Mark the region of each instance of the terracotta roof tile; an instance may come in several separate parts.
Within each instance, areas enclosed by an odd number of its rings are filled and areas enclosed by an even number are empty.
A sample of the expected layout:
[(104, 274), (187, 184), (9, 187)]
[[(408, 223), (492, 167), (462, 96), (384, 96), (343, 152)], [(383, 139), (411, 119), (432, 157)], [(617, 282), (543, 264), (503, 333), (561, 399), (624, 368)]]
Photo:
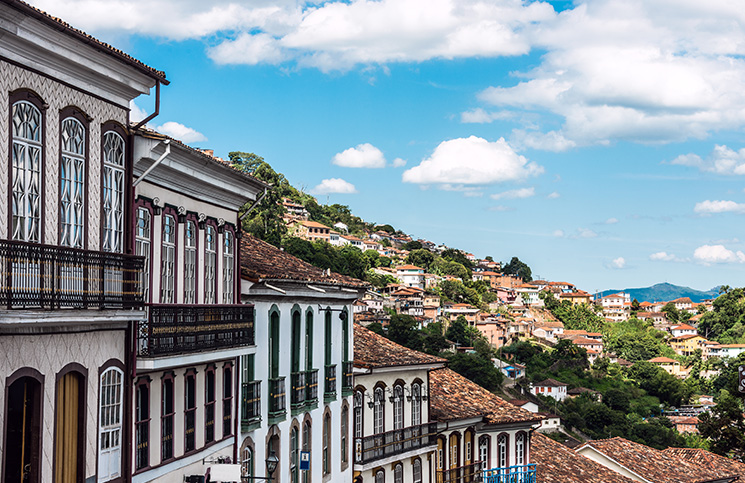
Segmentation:
[(610, 439), (588, 441), (585, 446), (589, 446), (645, 478), (656, 483), (693, 483), (709, 481), (718, 477), (722, 478), (729, 475), (724, 475), (720, 472), (690, 463), (684, 460), (679, 459), (668, 453), (618, 437)]
[(448, 368), (430, 371), (430, 415), (433, 419), (441, 421), (478, 417), (482, 416), (487, 424), (498, 424), (516, 422), (534, 422), (541, 421), (542, 417), (505, 401), (473, 382)]
[(169, 83), (164, 72), (155, 69), (149, 66), (120, 50), (106, 43), (99, 40), (79, 29), (75, 28), (61, 19), (53, 16), (25, 2), (17, 0), (6, 0), (6, 3), (46, 24), (52, 28), (59, 30), (72, 37), (118, 59), (136, 68), (150, 77), (159, 80), (163, 85), (168, 85)]
[(621, 475), (590, 459), (576, 453), (572, 450), (540, 433), (533, 433), (531, 440), (531, 462), (537, 464), (537, 481), (544, 483), (632, 483), (634, 480)]
[(444, 364), (447, 360), (407, 348), (369, 330), (358, 324), (354, 324), (354, 365), (363, 368), (377, 368), (409, 365), (438, 364)]
[(364, 288), (368, 286), (366, 282), (339, 274), (327, 272), (287, 253), (265, 242), (244, 232), (241, 241), (241, 276), (248, 279), (283, 280), (335, 285), (357, 288)]
[(662, 363), (666, 364), (671, 363), (677, 363), (679, 362), (673, 359), (661, 356), (660, 357), (656, 357), (649, 360), (648, 361), (648, 362), (653, 363)]
[(674, 457), (701, 467), (717, 471), (727, 475), (738, 475), (745, 478), (745, 464), (729, 458), (712, 453), (703, 449), (693, 448), (666, 448), (663, 452)]
[(534, 384), (535, 387), (541, 386), (548, 387), (560, 387), (567, 386), (567, 384), (561, 382), (550, 378), (545, 380), (538, 383)]

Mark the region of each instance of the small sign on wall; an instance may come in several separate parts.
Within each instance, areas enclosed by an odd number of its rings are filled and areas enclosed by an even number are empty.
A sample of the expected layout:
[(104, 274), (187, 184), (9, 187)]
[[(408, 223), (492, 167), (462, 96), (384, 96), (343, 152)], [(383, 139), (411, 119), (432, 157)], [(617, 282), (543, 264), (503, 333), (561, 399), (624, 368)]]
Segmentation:
[(310, 468), (310, 452), (306, 451), (301, 451), (300, 454), (300, 470), (309, 470)]

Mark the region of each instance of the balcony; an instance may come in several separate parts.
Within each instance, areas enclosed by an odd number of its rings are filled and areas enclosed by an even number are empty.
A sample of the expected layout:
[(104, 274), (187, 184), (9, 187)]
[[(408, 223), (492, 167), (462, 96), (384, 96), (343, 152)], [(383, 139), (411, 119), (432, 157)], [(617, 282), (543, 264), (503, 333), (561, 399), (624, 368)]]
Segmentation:
[(92, 251), (65, 247), (6, 240), (0, 240), (0, 306), (9, 309), (39, 308), (44, 309), (72, 308), (127, 309), (143, 307), (143, 288), (140, 282), (144, 263), (144, 258), (118, 253)]
[(446, 470), (440, 470), (436, 471), (435, 483), (463, 483), (482, 482), (482, 462), (474, 462), (474, 463), (455, 468), (451, 468)]
[(241, 425), (244, 431), (251, 425), (260, 421), (261, 419), (261, 399), (260, 395), (261, 391), (261, 381), (242, 382), (241, 405)]
[(352, 393), (353, 387), (353, 361), (347, 361), (343, 363), (343, 372), (342, 387), (342, 391), (344, 395), (348, 395)]
[(513, 466), (502, 468), (494, 468), (482, 471), (481, 483), (536, 483), (536, 464)]
[(253, 305), (179, 305), (153, 304), (148, 306), (149, 312), (148, 319), (140, 324), (138, 336), (138, 354), (142, 357), (155, 357), (159, 356), (185, 354), (194, 352), (254, 345), (255, 341)]
[(333, 400), (336, 396), (336, 364), (326, 365), (325, 367), (324, 390), (324, 398)]
[(433, 422), (415, 426), (411, 426), (404, 428), (361, 438), (355, 438), (355, 464), (367, 464), (391, 456), (399, 455), (416, 449), (436, 444), (437, 424)]
[(285, 380), (285, 377), (280, 377), (278, 378), (273, 378), (268, 380), (269, 384), (269, 418), (279, 418), (284, 416), (286, 412)]
[(306, 372), (293, 372), (291, 375), (291, 405), (292, 409), (296, 409), (304, 407), (306, 400), (307, 385), (306, 384)]
[(306, 392), (305, 399), (306, 405), (312, 405), (317, 403), (318, 397), (318, 368), (313, 370), (305, 371)]

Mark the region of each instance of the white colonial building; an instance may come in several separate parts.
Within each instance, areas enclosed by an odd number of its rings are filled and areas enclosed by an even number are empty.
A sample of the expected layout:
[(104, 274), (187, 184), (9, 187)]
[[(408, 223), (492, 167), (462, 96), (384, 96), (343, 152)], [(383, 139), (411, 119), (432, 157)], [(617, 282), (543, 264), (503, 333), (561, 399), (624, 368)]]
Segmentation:
[(0, 267), (0, 385), (4, 387), (0, 417), (0, 482), (65, 483), (119, 481), (126, 476), (131, 438), (128, 430), (130, 390), (125, 381), (132, 368), (127, 347), (132, 342), (133, 328), (145, 318), (141, 282), (142, 260), (133, 256), (131, 196), (132, 155), (128, 130), (130, 101), (167, 82), (164, 74), (20, 1), (6, 0), (0, 7), (0, 113), (0, 192)]

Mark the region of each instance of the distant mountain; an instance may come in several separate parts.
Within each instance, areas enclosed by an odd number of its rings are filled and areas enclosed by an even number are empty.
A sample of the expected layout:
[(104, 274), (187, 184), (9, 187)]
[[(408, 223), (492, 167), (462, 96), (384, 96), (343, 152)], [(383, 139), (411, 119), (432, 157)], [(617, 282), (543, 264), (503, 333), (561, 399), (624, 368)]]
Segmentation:
[(707, 291), (700, 291), (687, 287), (679, 286), (668, 283), (661, 283), (645, 288), (631, 288), (615, 290), (607, 290), (600, 292), (600, 296), (604, 296), (620, 292), (630, 293), (631, 300), (636, 299), (640, 302), (646, 301), (651, 302), (668, 301), (684, 297), (688, 297), (694, 302), (700, 302), (706, 299), (717, 298), (719, 286)]

